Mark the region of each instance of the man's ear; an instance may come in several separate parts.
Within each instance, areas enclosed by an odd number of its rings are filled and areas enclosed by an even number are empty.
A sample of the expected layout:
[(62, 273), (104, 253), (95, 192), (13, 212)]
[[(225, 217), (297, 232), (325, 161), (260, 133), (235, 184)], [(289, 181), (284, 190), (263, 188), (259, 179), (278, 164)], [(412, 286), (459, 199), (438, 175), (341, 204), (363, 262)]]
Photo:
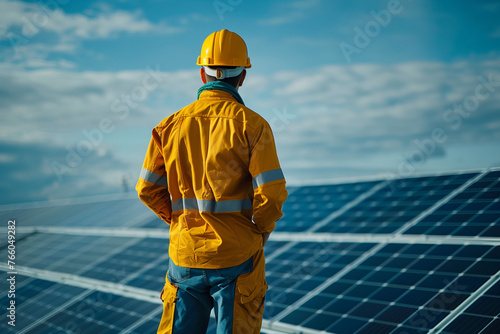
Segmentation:
[(246, 69), (244, 69), (240, 78), (238, 85), (239, 87), (242, 86), (244, 81), (246, 77)]
[(200, 73), (201, 79), (204, 85), (205, 84), (207, 83), (207, 81), (205, 73), (204, 67), (201, 67), (200, 69)]

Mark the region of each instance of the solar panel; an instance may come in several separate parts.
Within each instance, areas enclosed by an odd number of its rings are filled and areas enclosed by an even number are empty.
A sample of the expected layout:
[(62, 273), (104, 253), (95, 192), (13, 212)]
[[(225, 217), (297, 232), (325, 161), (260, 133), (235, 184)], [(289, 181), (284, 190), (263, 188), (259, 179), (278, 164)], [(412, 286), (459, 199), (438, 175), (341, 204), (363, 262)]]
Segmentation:
[[(393, 330), (406, 330), (411, 333), (420, 330), (430, 330), (452, 311), (469, 297), (471, 293), (483, 285), (489, 278), (500, 270), (500, 260), (487, 256), (491, 251), (493, 255), (499, 251), (500, 247), (476, 245), (462, 246), (454, 244), (451, 250), (449, 246), (443, 248), (438, 245), (422, 245), (388, 244), (379, 246), (379, 250), (369, 254), (352, 268), (339, 276), (328, 279), (325, 284), (298, 303), (290, 306), (272, 319), (299, 326), (334, 333), (374, 333), (376, 328), (385, 328), (389, 333)], [(434, 314), (432, 321), (425, 321), (425, 314)]]
[[(18, 240), (16, 243), (19, 250), (17, 256), (17, 263), (21, 264), (28, 267), (64, 272), (75, 274), (79, 274), (84, 267), (91, 266), (100, 261), (105, 256), (127, 241), (120, 238), (79, 236), (71, 235), (37, 233), (31, 235), (21, 242)], [(137, 240), (129, 239), (134, 242)], [(6, 257), (6, 253), (2, 252)]]
[[(134, 333), (134, 324), (149, 318), (157, 325), (162, 309), (160, 305), (123, 297), (117, 294), (108, 293), (75, 287), (70, 285), (56, 283), (39, 279), (32, 279), (21, 276), (16, 276), (23, 279), (22, 283), (17, 281), (17, 294), (16, 327), (3, 326), (1, 331), (11, 333), (52, 333), (67, 332), (90, 333), (120, 333), (130, 329)], [(135, 329), (135, 333), (156, 333), (156, 326), (149, 324), (148, 328)], [(6, 296), (0, 300), (5, 303)]]
[[(500, 169), (473, 171), (386, 180), (291, 187), (289, 198), (284, 207), (284, 214), (266, 247), (266, 278), (268, 285), (262, 333), (346, 333), (353, 334), (374, 333), (389, 334), (428, 333), (500, 333)], [(158, 296), (164, 282), (168, 261), (168, 227), (135, 198), (116, 198), (109, 200), (85, 200), (1, 206), (2, 215), (17, 219), (16, 247), (16, 327), (9, 326), (6, 320), (0, 323), (2, 333), (47, 333), (77, 330), (81, 333), (155, 333), (161, 316), (161, 302)], [(6, 263), (0, 263), (0, 280), (6, 281), (8, 269)], [(4, 237), (0, 254), (7, 259), (7, 243)], [(212, 317), (207, 333), (216, 333), (215, 321)], [(0, 299), (0, 305), (8, 305), (10, 299), (4, 294)]]
[(344, 233), (392, 233), (397, 230), (442, 199), (452, 191), (477, 174), (473, 173), (459, 174), (402, 179), (387, 183), (384, 187), (362, 201), (336, 217), (320, 228), (316, 232)]
[(493, 171), (488, 173), (449, 200), (405, 232), (407, 234), (421, 234), (446, 235), (496, 237), (500, 236), (500, 172)]
[(344, 267), (364, 253), (365, 250), (373, 246), (372, 244), (336, 243), (323, 243), (301, 242), (272, 258), (266, 265), (266, 280), (270, 288), (265, 309), (265, 318), (271, 318), (305, 296), (312, 290), (316, 288), (320, 285), (327, 279), (342, 270)]
[(497, 282), (471, 305), (460, 314), (447, 326), (443, 330), (442, 334), (455, 333), (465, 331), (473, 332), (476, 328), (484, 328), (480, 333), (491, 334), (498, 333), (500, 326), (500, 283)]
[[(92, 226), (97, 227), (105, 226), (110, 227), (131, 227), (144, 226), (152, 221), (159, 222), (158, 218), (135, 197), (113, 196), (114, 200), (105, 200), (89, 202), (92, 199), (78, 200), (73, 203), (69, 201), (57, 201), (45, 203), (38, 203), (22, 205), (8, 205), (0, 207), (0, 211), (8, 212), (10, 216), (23, 223), (23, 226), (61, 226), (68, 227), (77, 226), (88, 227)], [(154, 227), (159, 228), (164, 226), (157, 223)]]
[(292, 188), (289, 192), (289, 196), (283, 207), (284, 215), (276, 226), (276, 231), (285, 231), (296, 232), (308, 230), (323, 219), (373, 187), (380, 182), (360, 182), (362, 183), (339, 184), (311, 186), (305, 186), (298, 188)]

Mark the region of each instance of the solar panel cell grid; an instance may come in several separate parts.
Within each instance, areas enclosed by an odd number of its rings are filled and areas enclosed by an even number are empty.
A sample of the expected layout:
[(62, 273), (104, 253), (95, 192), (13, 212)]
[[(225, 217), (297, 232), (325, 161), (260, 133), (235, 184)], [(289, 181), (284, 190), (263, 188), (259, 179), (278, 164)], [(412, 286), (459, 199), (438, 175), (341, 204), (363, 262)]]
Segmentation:
[[(445, 334), (466, 333), (475, 333), (478, 328), (485, 329), (485, 331), (481, 331), (481, 333), (489, 332), (492, 333), (498, 333), (499, 328), (498, 323), (492, 324), (492, 320), (488, 317), (471, 315), (467, 314), (462, 314), (457, 317), (454, 322), (447, 327), (441, 333)], [(492, 325), (493, 328), (489, 326)]]
[(164, 266), (148, 268), (147, 271), (136, 276), (126, 276), (125, 279), (120, 282), (130, 286), (156, 291), (160, 292), (165, 283), (165, 277), (168, 265), (167, 259)]
[(113, 282), (126, 283), (133, 286), (155, 290), (161, 290), (164, 284), (164, 278), (168, 265), (168, 240), (164, 239), (145, 238), (141, 239), (136, 239), (128, 247), (124, 248), (119, 252), (110, 256), (104, 257), (95, 265), (90, 267), (85, 271), (79, 273), (83, 276)]
[(266, 300), (266, 317), (272, 317), (301, 298), (320, 285), (328, 278), (334, 275), (343, 269), (347, 265), (363, 254), (367, 249), (374, 245), (363, 245), (363, 247), (353, 243), (325, 243), (303, 242), (295, 245), (287, 251), (274, 258), (266, 264), (266, 279), (270, 288)]
[(334, 219), (328, 224), (319, 229), (318, 232), (344, 233), (392, 233), (433, 205), (454, 190), (462, 185), (464, 181), (476, 175), (477, 174), (469, 174), (465, 175), (451, 175), (440, 177), (428, 177), (402, 180), (389, 183), (384, 187), (360, 203)]
[[(424, 244), (405, 245), (401, 244), (388, 244), (362, 262), (355, 268), (336, 280), (316, 295), (284, 317), (281, 321), (292, 321), (299, 326), (308, 327), (315, 323), (314, 328), (328, 332), (348, 332), (341, 325), (350, 319), (355, 323), (362, 319), (364, 325), (375, 322), (396, 328), (397, 326), (415, 331), (421, 327), (418, 320), (423, 317), (423, 312), (436, 313), (435, 320), (426, 322), (426, 329), (430, 329), (467, 299), (471, 293), (487, 281), (493, 271), (499, 271), (500, 259), (493, 260), (489, 263), (478, 262), (484, 256), (498, 247), (486, 246), (439, 246)], [(307, 320), (297, 322), (304, 317), (304, 314), (308, 314)], [(323, 320), (329, 317), (330, 321), (327, 326)], [(366, 331), (362, 326), (359, 333)], [(455, 254), (453, 258), (448, 254)]]
[[(26, 333), (48, 333), (77, 331), (81, 333), (120, 333), (152, 312), (161, 313), (161, 306), (143, 301), (137, 300), (99, 291), (92, 292), (84, 289), (40, 280), (33, 280), (29, 286), (44, 287), (43, 291), (21, 304), (17, 310), (18, 328), (26, 328), (34, 323), (36, 325)], [(41, 323), (36, 323), (44, 316), (49, 316)], [(67, 303), (67, 307), (59, 307)], [(19, 294), (24, 294), (20, 288)]]
[(439, 207), (433, 213), (422, 219), (414, 226), (407, 230), (405, 234), (453, 235), (462, 236), (473, 236), (496, 237), (500, 237), (500, 230), (498, 226), (500, 222), (500, 181), (497, 172), (490, 172), (455, 196)]
[(151, 212), (139, 201), (135, 199), (123, 199), (119, 201), (104, 201), (92, 203), (46, 206), (22, 209), (18, 209), (8, 210), (10, 215), (15, 218), (22, 226), (81, 226), (86, 227), (90, 226), (103, 227), (103, 226), (112, 227), (137, 226), (144, 222), (135, 219), (139, 217), (154, 217), (155, 215)]
[[(123, 246), (128, 242), (136, 242), (137, 240), (133, 238), (123, 238), (105, 237), (85, 236), (54, 234), (34, 234), (21, 241), (15, 243), (18, 250), (16, 255), (17, 262), (23, 266), (46, 270), (50, 270), (74, 274), (80, 274), (86, 267), (99, 262), (106, 258), (109, 254)], [(1, 250), (6, 252), (6, 248)]]
[(161, 316), (161, 312), (159, 312), (157, 316), (154, 318), (145, 322), (141, 325), (137, 327), (131, 332), (129, 333), (134, 334), (156, 334), (157, 332), (158, 325), (160, 322)]
[(305, 186), (297, 189), (291, 188), (289, 196), (283, 207), (284, 215), (276, 226), (276, 231), (285, 231), (290, 232), (305, 231), (311, 228), (316, 223), (320, 221), (358, 196), (374, 186), (378, 182), (365, 182), (362, 183), (314, 186)]
[[(67, 302), (71, 301), (74, 297), (85, 291), (84, 289), (55, 283), (39, 279), (32, 279), (22, 275), (16, 275), (16, 296), (15, 300), (16, 306), (16, 327), (9, 326), (5, 320), (0, 323), (0, 328), (3, 333), (19, 333), (18, 329), (22, 329), (26, 328)], [(9, 301), (6, 295), (0, 298), (1, 305), (8, 305)]]

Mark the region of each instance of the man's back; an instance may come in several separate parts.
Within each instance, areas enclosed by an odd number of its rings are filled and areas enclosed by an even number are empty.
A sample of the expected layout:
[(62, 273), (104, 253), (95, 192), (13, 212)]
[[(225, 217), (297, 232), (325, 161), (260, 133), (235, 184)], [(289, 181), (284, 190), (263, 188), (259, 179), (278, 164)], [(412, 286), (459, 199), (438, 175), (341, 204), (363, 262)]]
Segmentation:
[[(266, 221), (260, 221), (258, 226), (252, 222), (254, 196), (253, 177), (267, 171), (280, 168), (275, 152), (274, 141), (268, 124), (262, 117), (238, 102), (229, 93), (217, 90), (210, 90), (202, 93), (199, 100), (182, 109), (166, 119), (155, 128), (164, 159), (168, 188), (172, 198), (172, 211), (169, 253), (175, 263), (182, 266), (206, 268), (217, 268), (233, 266), (242, 263), (261, 247), (261, 234), (263, 230), (273, 231), (274, 223), (281, 215), (280, 209), (273, 212), (268, 209)], [(284, 189), (284, 179), (276, 180), (281, 185), (278, 196), (286, 196)]]

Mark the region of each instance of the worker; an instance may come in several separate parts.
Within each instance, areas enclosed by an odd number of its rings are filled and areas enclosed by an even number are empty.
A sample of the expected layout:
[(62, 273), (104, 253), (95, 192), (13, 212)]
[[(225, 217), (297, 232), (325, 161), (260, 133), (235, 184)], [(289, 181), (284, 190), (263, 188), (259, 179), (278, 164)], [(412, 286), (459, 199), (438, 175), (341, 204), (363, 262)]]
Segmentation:
[(245, 106), (238, 90), (245, 80), (247, 70), (251, 65), (244, 40), (236, 33), (224, 29), (210, 34), (204, 41), (197, 63), (203, 84), (198, 91), (198, 100), (164, 119), (154, 129), (136, 189), (141, 200), (170, 226), (169, 237), (169, 264), (164, 287), (162, 291), (163, 312), (157, 333), (189, 334), (206, 333), (211, 310), (214, 309), (218, 333), (259, 333), (261, 328), (265, 294), (267, 289), (263, 248), (282, 213), (282, 206), (287, 196), (284, 177), (277, 156), (274, 138), (269, 124), (258, 114)]

